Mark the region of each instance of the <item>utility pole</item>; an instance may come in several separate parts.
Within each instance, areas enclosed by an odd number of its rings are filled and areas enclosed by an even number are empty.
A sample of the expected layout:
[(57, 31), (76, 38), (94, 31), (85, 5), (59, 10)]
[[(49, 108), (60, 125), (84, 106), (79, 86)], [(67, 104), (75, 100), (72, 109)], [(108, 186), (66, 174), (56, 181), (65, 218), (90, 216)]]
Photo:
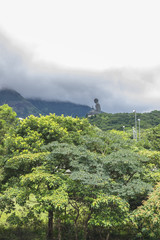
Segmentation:
[(138, 119), (139, 127), (139, 141), (141, 137), (140, 134), (140, 119)]
[(137, 142), (137, 123), (136, 114), (136, 110), (133, 110), (133, 113), (135, 113), (135, 138)]

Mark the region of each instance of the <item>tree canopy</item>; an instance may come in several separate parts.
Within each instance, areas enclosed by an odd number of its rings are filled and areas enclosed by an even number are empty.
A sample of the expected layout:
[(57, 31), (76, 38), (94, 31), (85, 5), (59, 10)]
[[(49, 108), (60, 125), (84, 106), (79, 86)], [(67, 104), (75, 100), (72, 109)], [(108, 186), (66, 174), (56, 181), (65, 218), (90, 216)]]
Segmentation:
[[(160, 155), (158, 147), (158, 136), (159, 126), (145, 132), (144, 139), (138, 142), (130, 138), (130, 134), (126, 132), (114, 130), (105, 132), (93, 126), (85, 119), (51, 115), (36, 117), (32, 115), (22, 120), (17, 119), (15, 113), (6, 104), (0, 108), (1, 132), (0, 173), (0, 228), (6, 229), (1, 221), (7, 226), (16, 229), (16, 233), (21, 229), (30, 229), (35, 233), (37, 228), (36, 237), (25, 236), (25, 240), (31, 239), (36, 240), (39, 235), (39, 239), (56, 240), (63, 240), (67, 239), (84, 240), (133, 239), (159, 239), (158, 214), (158, 196), (160, 176)], [(149, 229), (152, 220), (155, 221), (150, 231)], [(20, 240), (19, 236), (15, 235), (15, 240)], [(4, 233), (0, 234), (0, 238), (4, 237)], [(147, 140), (148, 142), (147, 147), (145, 148)], [(47, 228), (46, 235), (44, 230)]]

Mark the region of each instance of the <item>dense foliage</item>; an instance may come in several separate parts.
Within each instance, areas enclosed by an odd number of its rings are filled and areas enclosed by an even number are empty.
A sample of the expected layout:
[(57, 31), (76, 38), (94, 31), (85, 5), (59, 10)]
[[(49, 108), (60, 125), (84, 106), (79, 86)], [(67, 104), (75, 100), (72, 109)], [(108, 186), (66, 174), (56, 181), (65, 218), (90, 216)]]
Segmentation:
[[(114, 129), (122, 131), (123, 130), (123, 126), (125, 126), (125, 129), (133, 129), (131, 128), (135, 126), (135, 113), (113, 113), (115, 114), (109, 113), (102, 113), (100, 114), (91, 116), (88, 119), (90, 123), (95, 125), (101, 129), (104, 130), (110, 130)], [(155, 111), (143, 113), (137, 113), (136, 115), (137, 119), (140, 119), (140, 124), (142, 129), (147, 129), (156, 126), (160, 123), (160, 111), (155, 110)]]
[(145, 130), (138, 142), (130, 137), (130, 133), (114, 130), (105, 132), (91, 125), (87, 119), (83, 119), (52, 115), (36, 117), (32, 115), (23, 120), (17, 119), (15, 114), (9, 106), (5, 105), (0, 108), (0, 130), (1, 134), (0, 145), (0, 239), (27, 240), (46, 240), (65, 240), (69, 239), (80, 240), (106, 240), (159, 239), (160, 235), (159, 218), (159, 187), (160, 177), (159, 126)]

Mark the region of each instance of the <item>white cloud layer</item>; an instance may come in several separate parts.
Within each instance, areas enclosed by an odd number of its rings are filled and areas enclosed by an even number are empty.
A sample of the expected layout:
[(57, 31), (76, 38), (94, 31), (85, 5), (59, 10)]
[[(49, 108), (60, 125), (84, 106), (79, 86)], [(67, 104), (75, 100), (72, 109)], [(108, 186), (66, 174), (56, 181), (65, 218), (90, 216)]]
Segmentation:
[(19, 0), (6, 0), (1, 2), (0, 9), (0, 29), (5, 31), (9, 37), (19, 45), (33, 52), (33, 62), (41, 61), (45, 61), (49, 63), (56, 64), (72, 69), (93, 70), (97, 70), (101, 71), (110, 68), (133, 67), (156, 67), (160, 62), (160, 50), (159, 46), (160, 40), (159, 28), (160, 16), (159, 12), (160, 0), (82, 0), (78, 1), (74, 0), (29, 0), (25, 1)]
[(70, 70), (47, 64), (43, 62), (33, 63), (33, 56), (28, 54), (28, 52), (22, 51), (22, 49), (17, 47), (4, 36), (4, 34), (0, 34), (0, 88), (10, 88), (16, 90), (25, 97), (30, 98), (40, 98), (48, 100), (54, 100), (67, 101), (84, 104), (90, 106), (94, 105), (93, 100), (94, 98), (98, 98), (100, 102), (102, 110), (106, 112), (130, 112), (134, 109), (140, 112), (155, 110), (155, 109), (160, 110), (159, 104), (160, 102), (160, 96), (159, 92), (160, 86), (160, 67), (151, 68), (149, 69), (125, 68), (109, 69), (101, 72)]

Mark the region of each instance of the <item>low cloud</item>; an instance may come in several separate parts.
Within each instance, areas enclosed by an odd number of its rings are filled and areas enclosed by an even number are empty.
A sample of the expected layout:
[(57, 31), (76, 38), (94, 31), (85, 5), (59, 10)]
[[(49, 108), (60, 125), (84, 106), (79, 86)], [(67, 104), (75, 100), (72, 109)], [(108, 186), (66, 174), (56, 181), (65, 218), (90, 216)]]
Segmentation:
[(160, 95), (159, 92), (160, 85), (159, 81), (160, 75), (160, 67), (156, 67), (148, 70), (144, 69), (113, 69), (102, 72), (74, 71), (66, 69), (62, 69), (56, 66), (50, 66), (45, 63), (34, 63), (33, 60), (32, 55), (17, 47), (4, 36), (4, 34), (0, 34), (0, 88), (10, 88), (15, 90), (27, 98), (40, 98), (46, 100), (68, 101), (87, 105), (91, 106), (94, 105), (93, 99), (98, 97), (102, 110), (106, 112), (130, 112), (134, 109), (140, 112), (155, 110), (159, 110)]

